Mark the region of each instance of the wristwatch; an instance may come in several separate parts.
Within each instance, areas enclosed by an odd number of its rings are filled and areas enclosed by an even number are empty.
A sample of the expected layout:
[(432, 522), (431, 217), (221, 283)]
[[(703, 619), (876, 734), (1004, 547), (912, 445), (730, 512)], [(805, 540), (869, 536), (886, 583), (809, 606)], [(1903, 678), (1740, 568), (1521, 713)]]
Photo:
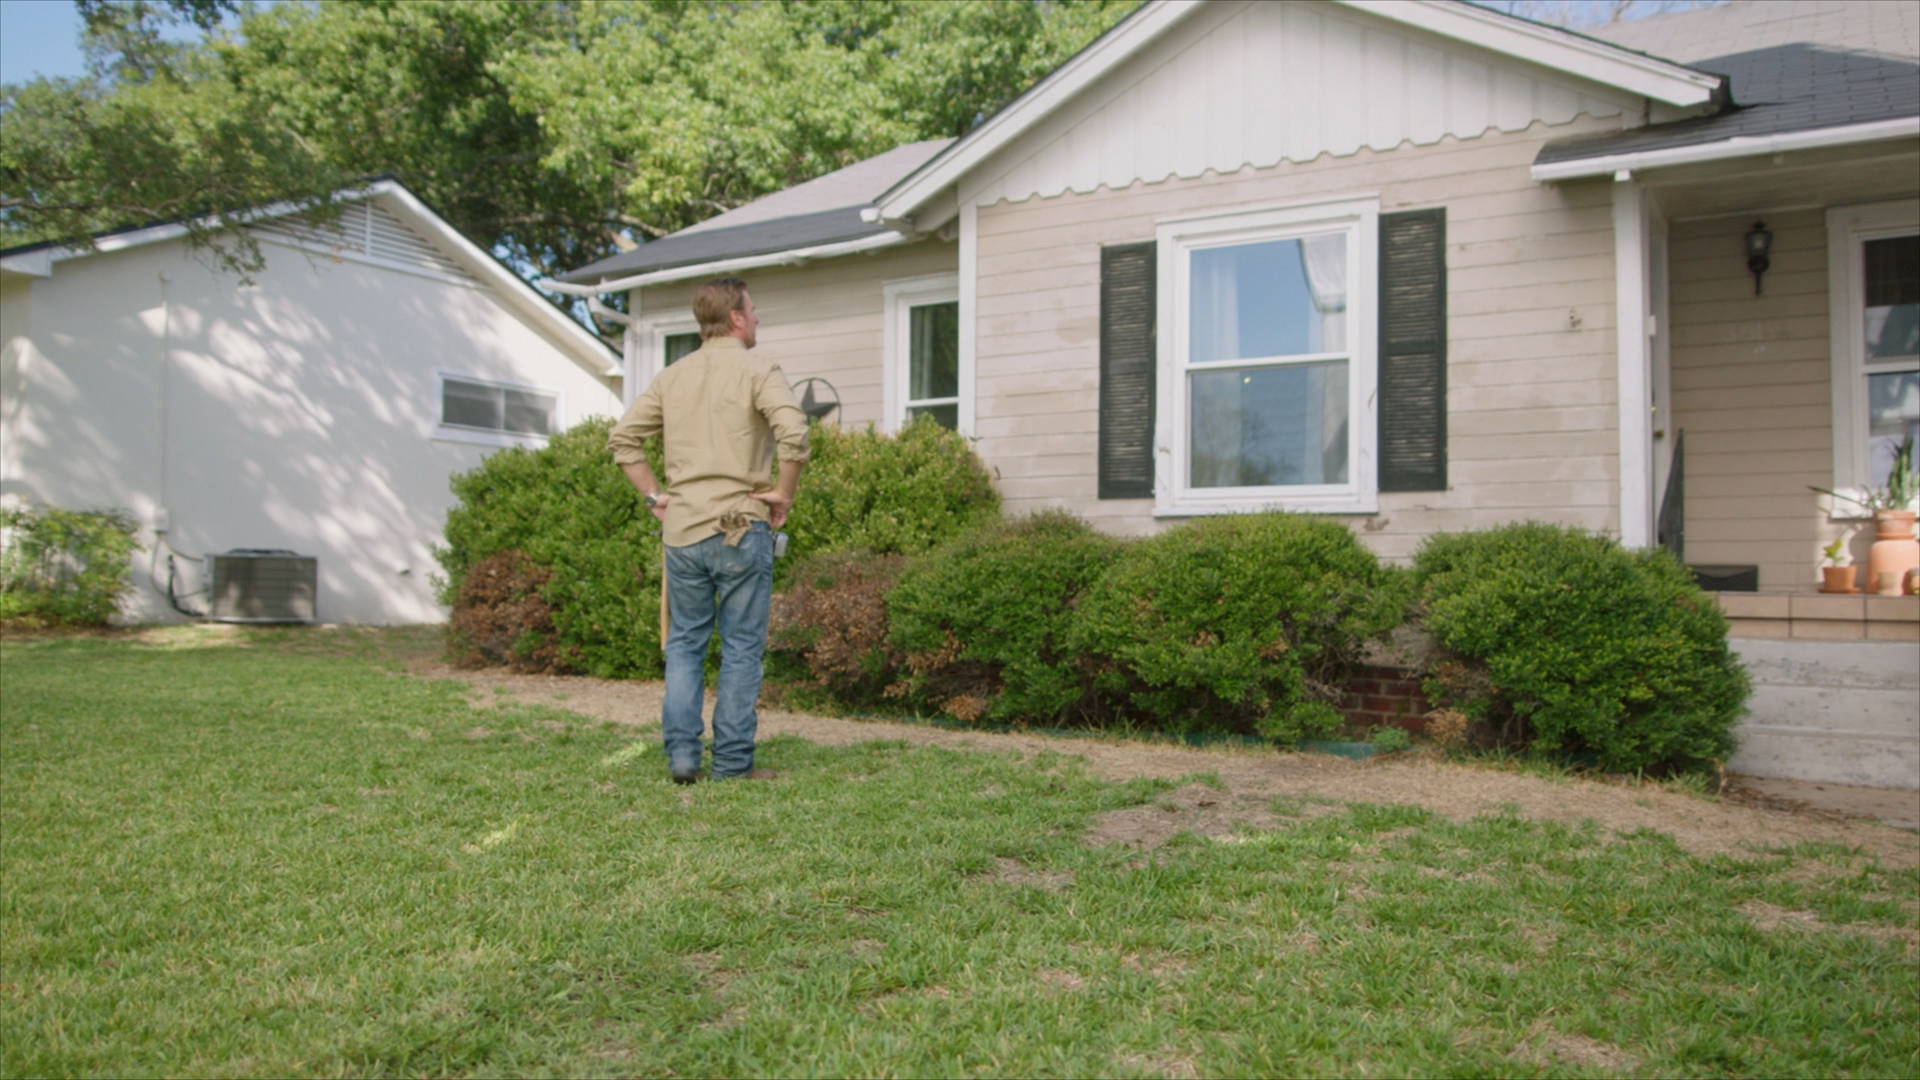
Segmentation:
[(659, 491), (648, 493), (644, 496), (644, 502), (649, 510), (656, 509), (661, 495)]

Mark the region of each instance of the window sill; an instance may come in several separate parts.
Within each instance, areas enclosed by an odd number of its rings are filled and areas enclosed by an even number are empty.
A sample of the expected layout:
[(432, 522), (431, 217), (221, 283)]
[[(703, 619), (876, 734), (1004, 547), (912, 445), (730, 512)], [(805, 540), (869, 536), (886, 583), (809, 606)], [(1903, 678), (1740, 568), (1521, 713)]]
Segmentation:
[(430, 437), (434, 441), (497, 447), (521, 447), (529, 449), (540, 449), (548, 444), (548, 436), (485, 431), (442, 426), (435, 427)]
[(1208, 500), (1185, 499), (1157, 504), (1152, 512), (1155, 518), (1172, 519), (1278, 511), (1312, 514), (1339, 515), (1373, 515), (1379, 513), (1377, 495), (1370, 493), (1322, 496), (1297, 496), (1235, 497), (1230, 499)]

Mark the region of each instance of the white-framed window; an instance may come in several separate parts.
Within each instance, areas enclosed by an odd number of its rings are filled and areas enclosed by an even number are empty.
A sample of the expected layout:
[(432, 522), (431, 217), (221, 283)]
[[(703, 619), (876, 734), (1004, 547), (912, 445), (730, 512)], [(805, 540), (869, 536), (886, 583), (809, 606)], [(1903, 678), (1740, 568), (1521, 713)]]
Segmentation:
[[(1907, 200), (1829, 209), (1828, 222), (1835, 490), (1858, 494), (1886, 483), (1897, 446), (1906, 435), (1920, 440), (1920, 200)], [(1866, 512), (1856, 504), (1833, 499), (1832, 515), (1837, 518), (1862, 517)]]
[(432, 435), (437, 440), (496, 446), (542, 446), (559, 427), (563, 413), (563, 391), (556, 388), (502, 381), (461, 372), (435, 369), (435, 389), (439, 421)]
[(633, 393), (638, 396), (659, 372), (700, 347), (702, 342), (697, 321), (689, 310), (643, 316), (637, 328), (640, 352), (638, 363), (640, 377)]
[(1277, 508), (1367, 514), (1378, 509), (1374, 424), (1378, 199), (1362, 198), (1254, 212), (1166, 221), (1158, 226), (1159, 362), (1156, 515), (1175, 516)]
[(960, 318), (959, 283), (956, 273), (884, 282), (884, 361), (883, 394), (887, 430), (896, 430), (914, 417), (925, 413), (952, 430), (967, 430), (972, 416), (971, 387), (962, 370), (959, 345)]

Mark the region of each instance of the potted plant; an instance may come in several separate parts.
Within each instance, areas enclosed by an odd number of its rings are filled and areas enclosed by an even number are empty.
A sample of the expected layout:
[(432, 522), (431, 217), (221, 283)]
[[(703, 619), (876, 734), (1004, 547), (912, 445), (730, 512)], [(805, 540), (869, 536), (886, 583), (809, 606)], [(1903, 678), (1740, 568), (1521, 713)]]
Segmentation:
[(1910, 434), (1899, 443), (1885, 487), (1866, 490), (1863, 495), (1853, 495), (1816, 487), (1815, 491), (1853, 503), (1873, 513), (1877, 535), (1869, 553), (1865, 591), (1879, 593), (1901, 593), (1914, 568), (1920, 565), (1920, 543), (1915, 540), (1914, 528), (1920, 505), (1920, 473), (1916, 473), (1914, 461), (1914, 438)]
[(1852, 564), (1847, 545), (1851, 535), (1851, 530), (1835, 539), (1822, 549), (1826, 564), (1822, 569), (1823, 576), (1822, 593), (1856, 593), (1857, 568)]

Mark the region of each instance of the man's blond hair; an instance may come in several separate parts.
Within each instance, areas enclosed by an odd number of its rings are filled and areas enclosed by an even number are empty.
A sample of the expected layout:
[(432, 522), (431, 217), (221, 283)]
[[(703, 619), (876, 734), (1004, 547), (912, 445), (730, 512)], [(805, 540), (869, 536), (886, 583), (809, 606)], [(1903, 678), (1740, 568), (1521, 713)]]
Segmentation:
[(725, 277), (712, 280), (698, 287), (693, 295), (691, 308), (698, 321), (702, 340), (730, 335), (732, 330), (731, 313), (743, 310), (747, 293), (746, 282), (736, 277)]

